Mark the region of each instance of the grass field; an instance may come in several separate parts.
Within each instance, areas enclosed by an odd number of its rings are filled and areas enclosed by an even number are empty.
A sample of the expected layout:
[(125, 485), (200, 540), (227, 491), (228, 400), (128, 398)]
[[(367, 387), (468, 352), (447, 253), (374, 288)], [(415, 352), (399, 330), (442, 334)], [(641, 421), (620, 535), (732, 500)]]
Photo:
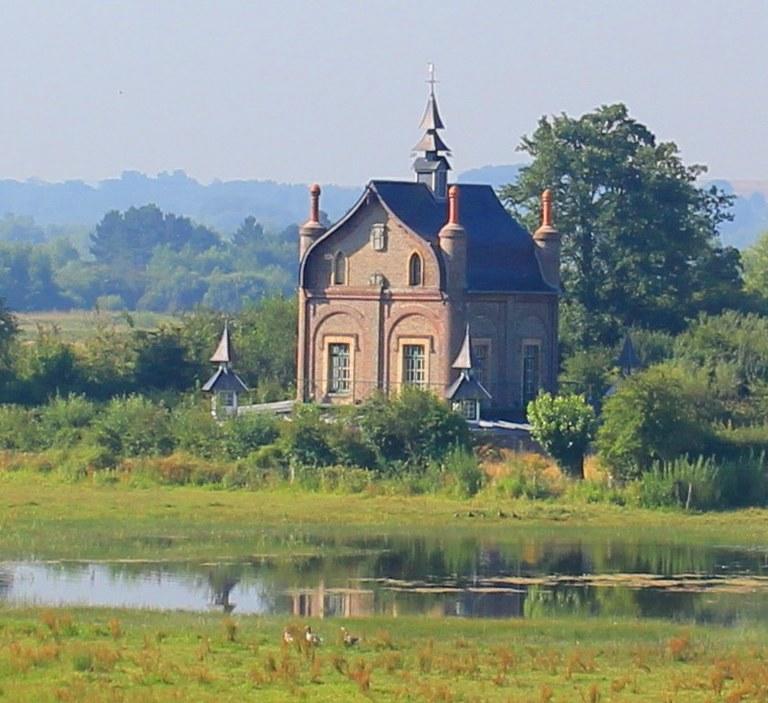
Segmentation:
[[(306, 621), (272, 618), (86, 609), (62, 610), (0, 610), (0, 700), (41, 703), (54, 702), (277, 701), (389, 701), (543, 703), (667, 702), (762, 701), (768, 699), (768, 651), (763, 633), (755, 630), (685, 627), (656, 621), (560, 620), (365, 619), (345, 621), (350, 631), (362, 641), (348, 648), (340, 641), (338, 620), (313, 621), (311, 625), (325, 640), (316, 648), (305, 645), (301, 636)], [(297, 635), (294, 644), (281, 642), (286, 625)]]
[(112, 326), (116, 329), (127, 331), (131, 328), (129, 322), (137, 329), (147, 330), (156, 328), (162, 323), (174, 320), (172, 315), (144, 311), (138, 312), (124, 312), (74, 310), (64, 312), (56, 311), (17, 313), (18, 321), (22, 340), (33, 339), (37, 334), (38, 327), (57, 330), (64, 340), (72, 342), (80, 341), (92, 336), (100, 325)]
[(700, 544), (768, 545), (768, 510), (757, 509), (701, 514), (689, 514), (598, 504), (549, 501), (503, 500), (481, 495), (469, 501), (436, 496), (347, 495), (284, 489), (259, 491), (154, 486), (138, 488), (120, 484), (100, 485), (89, 479), (70, 484), (33, 471), (0, 472), (0, 558), (128, 558), (167, 559), (239, 558), (260, 554), (327, 549), (301, 536), (437, 533), (448, 528), (452, 537), (479, 535), (500, 540), (522, 539), (526, 534), (568, 538), (613, 535), (638, 540)]

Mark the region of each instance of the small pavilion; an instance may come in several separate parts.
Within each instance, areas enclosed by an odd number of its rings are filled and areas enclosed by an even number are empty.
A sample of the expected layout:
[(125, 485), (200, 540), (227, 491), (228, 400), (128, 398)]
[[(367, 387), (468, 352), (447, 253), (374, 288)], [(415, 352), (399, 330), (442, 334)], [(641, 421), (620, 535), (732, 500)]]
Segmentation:
[(201, 389), (212, 394), (212, 415), (217, 418), (236, 416), (239, 408), (238, 396), (249, 390), (245, 383), (232, 368), (235, 357), (228, 326), (226, 322), (218, 346), (209, 361), (218, 365), (217, 369)]
[(459, 371), (459, 376), (446, 392), (446, 397), (452, 405), (453, 409), (461, 414), (467, 421), (476, 422), (480, 420), (482, 404), (491, 400), (492, 396), (475, 376), (476, 365), (472, 351), (472, 345), (469, 325), (467, 325), (463, 344), (452, 366), (455, 369)]

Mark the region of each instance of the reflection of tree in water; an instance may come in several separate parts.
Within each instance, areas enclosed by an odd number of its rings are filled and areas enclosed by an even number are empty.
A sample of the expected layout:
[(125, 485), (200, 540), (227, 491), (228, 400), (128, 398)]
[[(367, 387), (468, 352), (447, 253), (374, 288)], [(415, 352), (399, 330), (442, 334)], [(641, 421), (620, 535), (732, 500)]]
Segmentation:
[(225, 613), (231, 613), (237, 605), (229, 600), (231, 592), (240, 581), (243, 574), (243, 565), (234, 565), (224, 567), (217, 567), (209, 570), (208, 575), (208, 580), (211, 593), (211, 602), (214, 606), (221, 607)]
[(5, 569), (0, 569), (0, 599), (4, 599), (7, 597), (13, 582), (13, 576), (11, 572)]

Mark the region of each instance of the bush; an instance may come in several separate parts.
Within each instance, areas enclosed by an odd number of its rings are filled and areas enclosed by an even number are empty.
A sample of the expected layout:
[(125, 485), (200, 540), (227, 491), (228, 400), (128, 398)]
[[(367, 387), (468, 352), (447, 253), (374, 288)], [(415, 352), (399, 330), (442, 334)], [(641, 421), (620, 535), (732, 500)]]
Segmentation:
[(597, 445), (601, 460), (615, 478), (626, 480), (638, 477), (658, 462), (667, 462), (691, 452), (700, 453), (708, 451), (712, 443), (710, 428), (699, 409), (699, 400), (685, 383), (680, 369), (666, 365), (659, 365), (625, 379), (615, 394), (606, 400), (602, 416), (602, 424), (597, 433)]
[(60, 448), (73, 446), (80, 442), (97, 414), (96, 406), (82, 395), (70, 395), (65, 398), (58, 396), (41, 408), (39, 416), (42, 435), (46, 446)]
[(175, 407), (171, 415), (171, 427), (176, 447), (181, 450), (203, 458), (212, 459), (221, 454), (221, 428), (211, 414), (209, 403), (204, 405), (194, 400), (190, 400)]
[(235, 460), (244, 458), (260, 447), (271, 444), (279, 437), (279, 421), (274, 415), (258, 413), (250, 413), (227, 419), (221, 425), (221, 436), (223, 453), (225, 457), (231, 460)]
[(511, 498), (542, 499), (558, 496), (561, 491), (554, 481), (545, 474), (548, 467), (547, 461), (543, 457), (535, 455), (513, 455), (507, 463), (503, 474), (495, 478), (492, 485), (498, 495)]
[(167, 454), (172, 451), (174, 444), (170, 424), (170, 412), (162, 405), (156, 405), (142, 396), (129, 396), (111, 400), (94, 423), (94, 436), (97, 444), (107, 449), (115, 455), (124, 457)]
[(544, 392), (528, 404), (527, 412), (532, 428), (531, 434), (554, 459), (564, 473), (580, 478), (584, 476), (583, 466), (585, 454), (593, 435), (595, 424), (594, 411), (581, 395), (561, 395), (555, 396)]
[(318, 407), (309, 405), (303, 405), (298, 407), (291, 419), (281, 427), (281, 445), (289, 461), (295, 465), (302, 466), (327, 466), (334, 463), (334, 455), (328, 441), (329, 431), (328, 423), (323, 420)]
[(36, 415), (33, 411), (14, 405), (0, 405), (0, 448), (18, 451), (33, 451), (41, 449), (44, 445)]
[(451, 409), (448, 404), (430, 392), (408, 387), (394, 399), (388, 399), (380, 394), (366, 401), (360, 410), (360, 425), (363, 437), (376, 451), (380, 470), (391, 473), (398, 465), (407, 464), (412, 468), (424, 469), (431, 460), (439, 461), (454, 448), (470, 449), (471, 445), (469, 429), (465, 420)]

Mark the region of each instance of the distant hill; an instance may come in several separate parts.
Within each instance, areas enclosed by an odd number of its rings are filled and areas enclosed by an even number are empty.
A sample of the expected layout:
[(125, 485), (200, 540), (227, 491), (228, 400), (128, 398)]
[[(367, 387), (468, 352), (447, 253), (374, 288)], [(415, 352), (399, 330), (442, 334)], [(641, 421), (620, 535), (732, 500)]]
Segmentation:
[[(247, 215), (254, 215), (258, 221), (267, 226), (282, 228), (290, 224), (304, 222), (308, 213), (308, 193), (306, 184), (285, 184), (268, 181), (215, 181), (207, 186), (179, 171), (151, 176), (136, 172), (125, 172), (118, 178), (103, 180), (94, 185), (79, 181), (52, 183), (36, 180), (20, 181), (0, 180), (0, 214), (9, 213), (33, 218), (39, 225), (95, 225), (110, 210), (124, 210), (130, 207), (154, 203), (162, 210), (189, 217), (198, 222), (212, 227), (223, 233), (233, 232)], [(359, 194), (359, 189), (329, 185), (323, 187), (321, 206), (332, 220), (341, 216)]]
[[(118, 178), (106, 179), (93, 185), (77, 180), (53, 183), (33, 179), (25, 181), (0, 180), (0, 218), (6, 213), (32, 218), (41, 226), (78, 226), (91, 228), (111, 209), (123, 210), (152, 202), (165, 211), (187, 216), (224, 234), (234, 232), (246, 216), (251, 215), (268, 228), (280, 228), (305, 221), (308, 210), (307, 185), (250, 180), (218, 181), (205, 185), (179, 171), (151, 176), (127, 170)], [(768, 181), (721, 181), (712, 181), (737, 197), (734, 208), (735, 220), (721, 226), (723, 242), (742, 248), (752, 243), (761, 232), (768, 231)], [(523, 164), (488, 165), (458, 173), (457, 182), (489, 184), (495, 188), (515, 180)], [(360, 194), (361, 187), (324, 185), (321, 206), (332, 222), (342, 216)]]

